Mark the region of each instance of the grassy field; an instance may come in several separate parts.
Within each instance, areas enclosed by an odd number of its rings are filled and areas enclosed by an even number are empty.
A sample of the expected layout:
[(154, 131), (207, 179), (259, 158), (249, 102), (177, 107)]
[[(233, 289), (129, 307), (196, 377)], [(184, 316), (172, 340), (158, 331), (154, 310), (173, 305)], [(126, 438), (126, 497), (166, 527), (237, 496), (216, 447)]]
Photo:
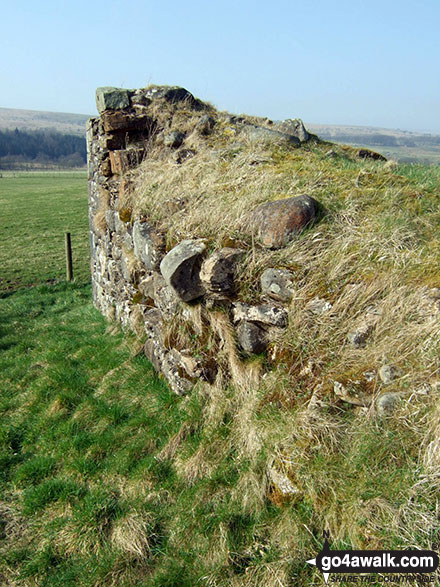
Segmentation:
[(72, 236), (74, 272), (77, 283), (84, 283), (90, 280), (87, 199), (87, 184), (86, 173), (82, 172), (13, 173), (3, 172), (0, 178), (0, 291), (6, 291), (25, 285), (55, 281), (65, 279), (64, 232), (70, 231)]
[(165, 513), (159, 511), (170, 473), (166, 464), (154, 459), (153, 454), (179, 426), (178, 399), (153, 373), (145, 358), (138, 354), (118, 330), (108, 335), (105, 321), (90, 304), (90, 286), (61, 284), (22, 289), (2, 299), (0, 306), (1, 341), (0, 446), (0, 584), (88, 585), (109, 584), (119, 576), (140, 580), (149, 574), (151, 562), (165, 547), (160, 525)]

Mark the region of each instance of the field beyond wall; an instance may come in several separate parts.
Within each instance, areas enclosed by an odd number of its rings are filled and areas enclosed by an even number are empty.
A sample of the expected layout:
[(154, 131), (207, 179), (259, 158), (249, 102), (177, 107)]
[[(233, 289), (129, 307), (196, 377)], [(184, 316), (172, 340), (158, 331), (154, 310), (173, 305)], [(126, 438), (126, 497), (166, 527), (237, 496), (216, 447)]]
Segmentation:
[(69, 231), (72, 236), (73, 258), (76, 283), (87, 283), (90, 279), (87, 197), (87, 176), (85, 171), (51, 172), (12, 172), (2, 171), (0, 177), (0, 292), (41, 283), (53, 283), (65, 277), (64, 232)]

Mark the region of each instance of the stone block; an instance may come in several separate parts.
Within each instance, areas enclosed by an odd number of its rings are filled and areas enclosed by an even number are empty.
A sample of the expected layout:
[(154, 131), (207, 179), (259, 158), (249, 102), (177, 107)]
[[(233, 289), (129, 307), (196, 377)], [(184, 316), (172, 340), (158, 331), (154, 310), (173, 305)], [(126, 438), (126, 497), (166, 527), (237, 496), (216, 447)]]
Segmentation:
[(181, 300), (187, 302), (197, 298), (203, 295), (205, 291), (200, 279), (200, 270), (206, 248), (205, 243), (201, 240), (188, 240), (183, 241), (171, 250), (162, 260), (160, 264), (160, 270), (167, 284), (172, 287)]
[(139, 260), (144, 264), (145, 268), (149, 271), (157, 270), (165, 251), (165, 238), (155, 230), (152, 226), (145, 222), (135, 221), (133, 224), (133, 235), (134, 253)]
[(237, 328), (237, 337), (239, 345), (245, 352), (258, 354), (265, 351), (268, 343), (266, 331), (258, 325), (254, 323), (246, 321), (241, 321)]
[(169, 147), (172, 148), (177, 148), (181, 146), (185, 138), (185, 134), (179, 131), (173, 131), (164, 136), (164, 145)]
[(233, 296), (235, 292), (235, 286), (234, 281), (237, 264), (246, 252), (241, 249), (225, 247), (216, 251), (204, 261), (201, 269), (200, 276), (202, 283), (206, 290), (207, 294), (217, 298), (221, 298)]
[(188, 393), (193, 386), (190, 380), (182, 376), (182, 369), (171, 352), (166, 352), (163, 356), (161, 366), (161, 370), (168, 382), (172, 391), (178, 395), (184, 395)]
[(110, 232), (115, 232), (115, 214), (114, 210), (108, 209), (110, 210), (106, 210), (105, 214), (106, 222), (108, 228)]
[(383, 394), (377, 399), (375, 403), (375, 407), (377, 412), (380, 416), (390, 416), (397, 408), (399, 403), (402, 398), (402, 393), (397, 393), (388, 392)]
[(116, 131), (146, 131), (154, 129), (154, 120), (150, 117), (145, 115), (143, 116), (136, 116), (123, 111), (117, 111), (115, 112), (104, 112), (101, 117), (105, 133), (112, 133)]
[(271, 268), (264, 271), (260, 278), (260, 281), (262, 292), (268, 296), (276, 300), (287, 302), (292, 299), (294, 291), (293, 278), (293, 274), (291, 271), (284, 269), (279, 269)]
[(301, 143), (310, 140), (311, 136), (307, 131), (301, 119), (287, 119), (277, 124), (276, 128), (280, 131), (287, 134), (294, 136), (299, 139)]
[(388, 385), (398, 378), (402, 376), (402, 372), (400, 368), (396, 367), (393, 365), (384, 365), (380, 367), (378, 374), (381, 380), (384, 385)]
[(252, 306), (248, 304), (240, 302), (234, 303), (233, 312), (233, 322), (236, 323), (242, 321), (254, 322), (269, 326), (274, 326), (283, 328), (287, 326), (288, 318), (287, 310), (278, 306), (273, 306), (268, 304), (264, 304)]
[(96, 105), (99, 112), (101, 113), (107, 110), (120, 110), (126, 108), (130, 105), (130, 97), (133, 92), (127, 89), (111, 87), (100, 87), (96, 89)]
[(164, 284), (161, 287), (160, 283), (155, 283), (155, 301), (156, 305), (164, 319), (168, 320), (175, 317), (179, 309), (179, 299), (176, 294), (175, 290), (170, 286)]
[(108, 157), (102, 161), (101, 166), (101, 173), (106, 177), (110, 177), (112, 174), (112, 168), (110, 159)]
[(196, 125), (196, 128), (199, 133), (204, 136), (211, 134), (216, 122), (214, 118), (211, 116), (207, 114), (206, 114), (201, 117)]
[(311, 313), (318, 316), (324, 314), (332, 309), (332, 304), (327, 300), (317, 297), (314, 298), (306, 304), (306, 310)]
[(301, 144), (299, 139), (293, 135), (259, 126), (251, 125), (244, 127), (243, 131), (250, 143), (261, 144), (271, 146), (290, 146), (297, 147)]
[(121, 175), (129, 170), (138, 166), (143, 159), (144, 151), (140, 149), (131, 149), (129, 150), (122, 150), (110, 151), (111, 172), (116, 175)]

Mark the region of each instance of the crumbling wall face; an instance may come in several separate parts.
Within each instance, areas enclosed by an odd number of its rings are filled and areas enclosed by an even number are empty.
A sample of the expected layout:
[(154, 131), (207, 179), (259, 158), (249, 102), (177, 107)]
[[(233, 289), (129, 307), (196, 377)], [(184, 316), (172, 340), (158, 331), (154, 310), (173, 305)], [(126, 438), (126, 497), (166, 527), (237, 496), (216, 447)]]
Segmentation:
[(145, 217), (133, 218), (128, 197), (132, 188), (131, 178), (135, 169), (148, 155), (150, 146), (158, 139), (173, 149), (172, 139), (179, 133), (164, 136), (164, 130), (151, 115), (151, 102), (159, 96), (173, 102), (185, 100), (185, 107), (201, 110), (203, 105), (186, 90), (167, 87), (136, 91), (102, 88), (97, 91), (97, 104), (100, 116), (89, 121), (87, 132), (91, 266), (93, 298), (94, 304), (108, 319), (117, 321), (125, 328), (133, 331), (145, 340), (144, 351), (158, 372), (165, 376), (176, 393), (185, 394), (199, 378), (213, 383), (223, 360), (222, 377), (230, 377), (243, 355), (263, 352), (287, 325), (287, 311), (283, 306), (292, 296), (289, 271), (272, 269), (262, 274), (261, 287), (268, 295), (265, 303), (252, 306), (238, 301), (235, 286), (235, 277), (246, 257), (246, 252), (240, 249), (228, 247), (209, 253), (204, 240), (184, 240), (169, 251), (166, 246), (166, 237)]

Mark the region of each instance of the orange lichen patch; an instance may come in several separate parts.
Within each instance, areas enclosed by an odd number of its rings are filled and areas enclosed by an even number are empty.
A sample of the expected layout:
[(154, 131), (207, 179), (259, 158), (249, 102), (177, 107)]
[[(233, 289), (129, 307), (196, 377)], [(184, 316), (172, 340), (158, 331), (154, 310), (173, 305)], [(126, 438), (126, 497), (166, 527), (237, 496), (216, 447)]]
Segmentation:
[(120, 208), (119, 211), (119, 216), (120, 220), (127, 223), (131, 221), (132, 217), (132, 209), (130, 208)]

